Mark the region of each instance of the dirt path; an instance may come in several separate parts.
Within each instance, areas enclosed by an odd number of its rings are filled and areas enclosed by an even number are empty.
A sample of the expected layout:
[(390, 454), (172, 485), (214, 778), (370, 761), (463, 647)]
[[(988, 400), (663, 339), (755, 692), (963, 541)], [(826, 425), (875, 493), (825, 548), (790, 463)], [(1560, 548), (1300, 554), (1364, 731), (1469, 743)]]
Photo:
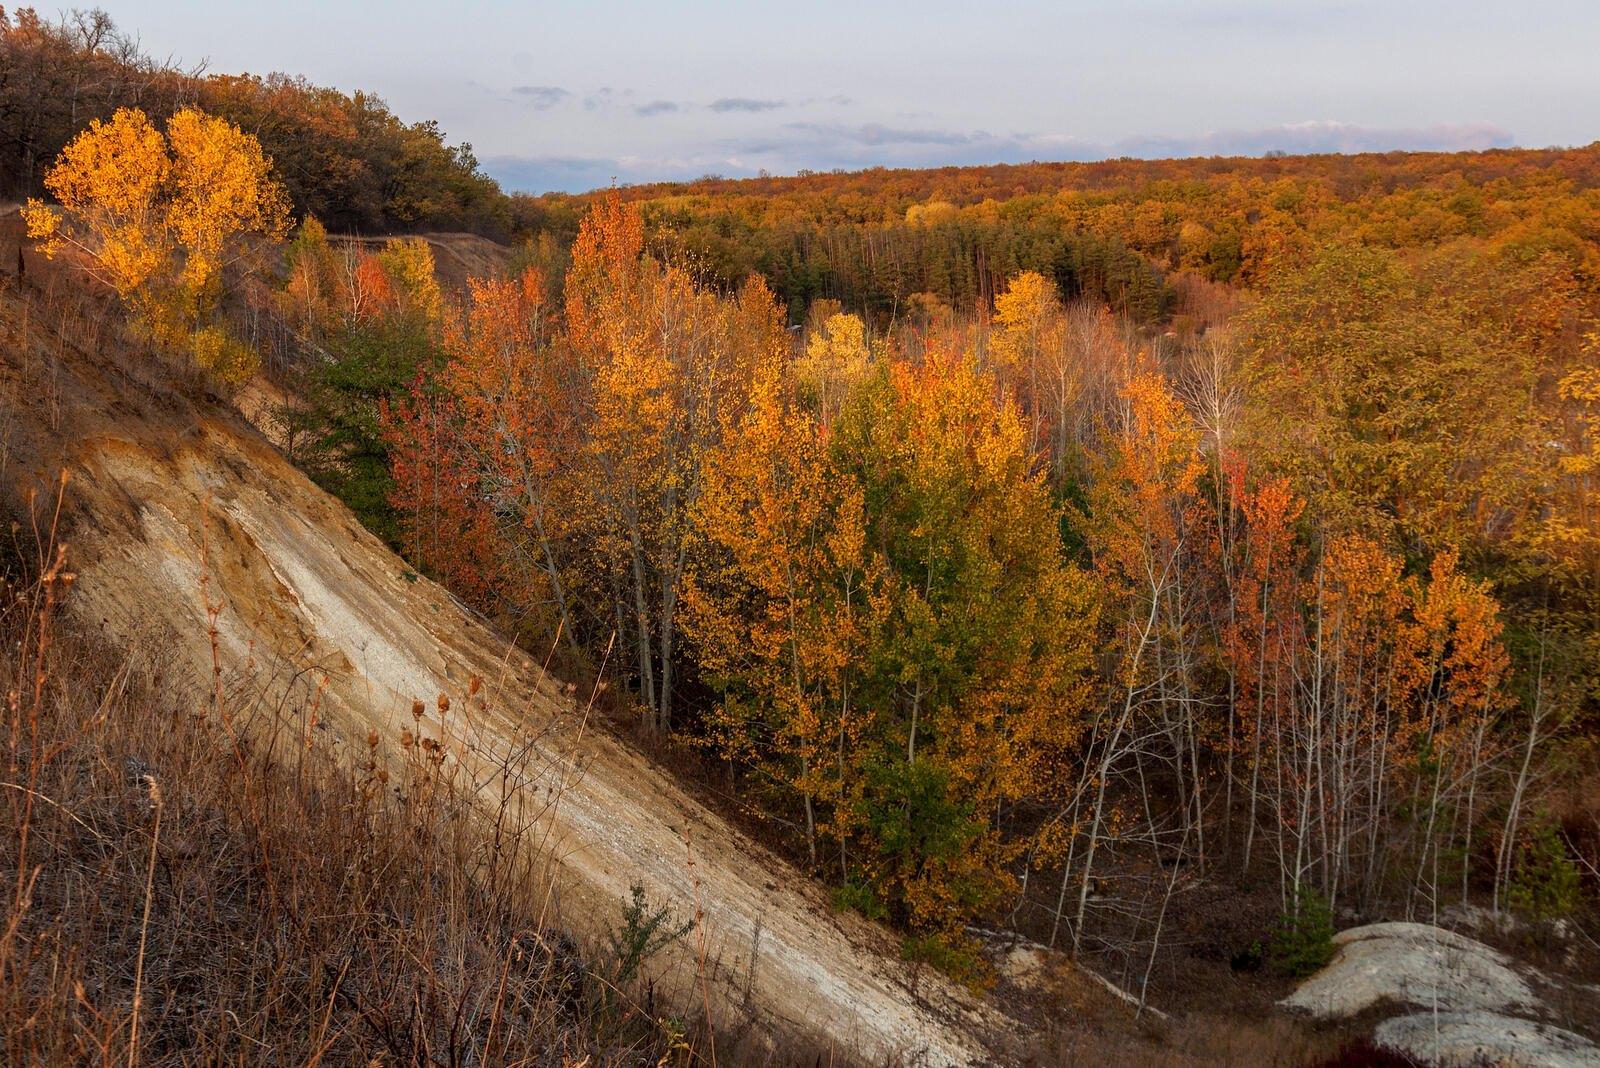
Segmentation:
[[(863, 919), (832, 913), (812, 882), (705, 808), (638, 753), (585, 723), (569, 697), (438, 587), (415, 576), (341, 506), (308, 482), (231, 410), (166, 394), (158, 380), (58, 346), (54, 357), (33, 359), (10, 296), (10, 314), (0, 307), (0, 467), (11, 486), (46, 482), (62, 462), (72, 471), (68, 502), (78, 580), (73, 604), (80, 620), (103, 627), (119, 642), (159, 651), (180, 672), (209, 687), (211, 656), (205, 602), (223, 603), (217, 626), (224, 660), (306, 697), (326, 673), (320, 716), (344, 739), (363, 739), (370, 728), (391, 740), (412, 723), (412, 701), (426, 701), (425, 729), (439, 731), (436, 695), (452, 695), (452, 732), (463, 740), (462, 767), (487, 782), (511, 740), (536, 735), (543, 776), (519, 790), (520, 814), (546, 831), (556, 866), (558, 923), (592, 934), (615, 924), (631, 883), (642, 882), (651, 901), (672, 901), (682, 914), (704, 909), (703, 938), (682, 942), (669, 982), (690, 983), (724, 1023), (750, 1022), (783, 1050), (815, 1042), (874, 1061), (934, 1065), (980, 1063), (990, 1058), (978, 1036), (1003, 1036), (1009, 1028), (994, 1008), (924, 973), (913, 997), (891, 936)], [(469, 678), (487, 680), (478, 698), (466, 700)], [(716, 967), (697, 969), (695, 957), (700, 949)]]

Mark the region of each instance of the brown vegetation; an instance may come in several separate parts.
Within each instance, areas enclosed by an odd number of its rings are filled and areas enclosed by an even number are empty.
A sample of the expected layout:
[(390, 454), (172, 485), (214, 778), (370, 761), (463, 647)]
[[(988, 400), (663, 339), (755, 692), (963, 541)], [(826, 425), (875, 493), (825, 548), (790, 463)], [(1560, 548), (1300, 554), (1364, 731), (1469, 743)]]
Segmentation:
[[(61, 617), (73, 580), (66, 546), (30, 545), (31, 533), (7, 548), (15, 555), (0, 605), (7, 732), (0, 866), (15, 875), (5, 894), (0, 963), (0, 1049), (12, 1064), (395, 1063), (615, 1064), (688, 1057), (709, 1038), (669, 1019), (634, 975), (616, 975), (616, 961), (588, 955), (554, 927), (548, 883), (537, 875), (537, 836), (530, 825), (463, 821), (464, 785), (432, 739), (394, 751), (374, 731), (354, 768), (330, 743), (312, 708), (288, 718), (246, 677), (207, 694), (182, 673), (162, 671), (158, 649), (109, 648)], [(38, 518), (47, 529), (52, 516), (47, 500)]]

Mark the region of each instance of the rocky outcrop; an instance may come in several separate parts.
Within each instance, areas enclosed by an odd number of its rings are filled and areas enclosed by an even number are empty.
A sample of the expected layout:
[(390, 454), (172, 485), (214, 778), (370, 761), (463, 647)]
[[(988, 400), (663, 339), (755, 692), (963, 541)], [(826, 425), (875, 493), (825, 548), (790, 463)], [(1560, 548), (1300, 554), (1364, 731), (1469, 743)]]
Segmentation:
[(1322, 1019), (1345, 1019), (1386, 1003), (1445, 1012), (1521, 1012), (1533, 1010), (1538, 1002), (1527, 981), (1512, 968), (1509, 958), (1481, 942), (1441, 928), (1419, 923), (1391, 922), (1349, 929), (1334, 936), (1337, 951), (1333, 959), (1280, 1004)]
[(1444, 1068), (1600, 1068), (1600, 1049), (1581, 1035), (1550, 1025), (1482, 1011), (1443, 1013), (1414, 1013), (1385, 1021), (1375, 1030), (1374, 1041), (1378, 1046), (1404, 1054), (1417, 1062)]
[(1334, 937), (1337, 950), (1332, 961), (1279, 1004), (1324, 1020), (1353, 1018), (1371, 1010), (1389, 1009), (1401, 1013), (1379, 1024), (1373, 1035), (1374, 1044), (1435, 1068), (1600, 1068), (1600, 1049), (1581, 1034), (1532, 1018), (1551, 1015), (1534, 991), (1552, 986), (1548, 979), (1522, 967), (1500, 951), (1463, 934), (1427, 924), (1394, 921), (1349, 929)]

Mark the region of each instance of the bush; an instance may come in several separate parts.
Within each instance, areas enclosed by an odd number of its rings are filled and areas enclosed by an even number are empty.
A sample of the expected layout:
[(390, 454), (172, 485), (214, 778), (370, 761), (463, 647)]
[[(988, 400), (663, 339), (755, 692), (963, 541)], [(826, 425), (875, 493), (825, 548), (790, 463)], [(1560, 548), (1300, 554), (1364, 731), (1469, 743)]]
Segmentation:
[(260, 365), (260, 354), (252, 347), (234, 338), (223, 327), (214, 325), (201, 328), (194, 333), (191, 340), (192, 354), (196, 365), (206, 370), (225, 386), (240, 386), (254, 376)]
[(875, 855), (871, 889), (893, 920), (912, 928), (939, 926), (979, 912), (996, 894), (996, 877), (983, 865), (984, 825), (975, 815), (972, 802), (952, 796), (948, 771), (922, 760), (909, 763), (887, 760), (867, 767), (865, 792), (859, 810)]
[(977, 946), (967, 939), (943, 934), (932, 934), (924, 936), (907, 936), (902, 943), (902, 958), (907, 962), (927, 965), (963, 984), (975, 992), (981, 992), (993, 983), (993, 971), (981, 955)]
[(1326, 898), (1306, 885), (1296, 891), (1291, 907), (1284, 914), (1268, 946), (1267, 959), (1273, 969), (1281, 974), (1298, 977), (1311, 974), (1327, 963), (1333, 954), (1331, 908)]
[(631, 983), (649, 960), (669, 946), (685, 937), (694, 928), (695, 920), (690, 919), (677, 924), (670, 906), (649, 907), (642, 884), (634, 883), (631, 887), (631, 902), (623, 908), (623, 923), (609, 934), (608, 939), (612, 970), (611, 981), (620, 987)]
[(851, 881), (835, 889), (832, 896), (832, 904), (836, 911), (856, 911), (871, 919), (882, 922), (888, 920), (888, 910), (882, 899), (871, 886), (861, 882)]
[(1506, 902), (1515, 911), (1536, 922), (1551, 921), (1572, 915), (1581, 905), (1581, 872), (1577, 864), (1569, 855), (1554, 820), (1545, 819), (1538, 822), (1521, 848), (1519, 858), (1506, 890)]

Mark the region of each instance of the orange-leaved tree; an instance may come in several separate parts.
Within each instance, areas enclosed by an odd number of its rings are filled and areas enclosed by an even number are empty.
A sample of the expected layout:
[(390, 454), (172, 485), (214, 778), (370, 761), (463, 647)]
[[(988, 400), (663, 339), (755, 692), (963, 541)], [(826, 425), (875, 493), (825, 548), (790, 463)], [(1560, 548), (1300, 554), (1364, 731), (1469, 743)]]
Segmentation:
[(639, 691), (656, 727), (670, 728), (680, 650), (678, 613), (691, 543), (693, 504), (701, 493), (703, 457), (720, 437), (729, 414), (747, 399), (753, 368), (784, 350), (787, 340), (779, 308), (763, 282), (755, 277), (730, 297), (699, 288), (687, 270), (647, 255), (640, 209), (613, 196), (597, 204), (581, 224), (565, 286), (566, 342), (585, 395), (583, 447), (598, 585), (609, 596), (633, 650)]
[(393, 481), (389, 499), (397, 514), (400, 546), (413, 564), (432, 575), (477, 609), (488, 613), (504, 607), (511, 573), (502, 533), (491, 503), (480, 491), (480, 475), (471, 452), (464, 447), (468, 425), (456, 400), (419, 374), (406, 394), (379, 403), (379, 422)]
[(503, 547), (516, 571), (541, 577), (542, 593), (553, 606), (562, 634), (575, 642), (572, 570), (580, 565), (568, 557), (567, 536), (582, 527), (587, 495), (581, 488), (581, 425), (586, 397), (569, 359), (551, 340), (543, 277), (531, 268), (516, 280), (472, 281), (468, 306), (446, 331), (447, 362), (438, 380), (462, 414), (457, 447), (467, 458), (476, 490), (506, 520)]

